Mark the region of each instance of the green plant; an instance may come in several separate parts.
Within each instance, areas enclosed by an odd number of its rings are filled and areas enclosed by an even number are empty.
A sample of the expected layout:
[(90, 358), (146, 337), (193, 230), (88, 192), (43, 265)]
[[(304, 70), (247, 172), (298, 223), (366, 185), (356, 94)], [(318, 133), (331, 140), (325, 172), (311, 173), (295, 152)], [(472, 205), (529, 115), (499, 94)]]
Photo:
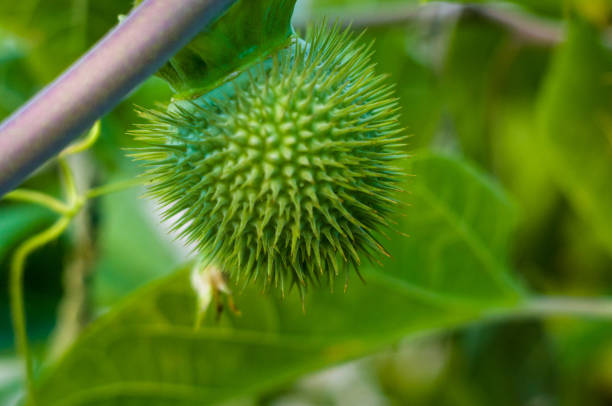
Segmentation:
[[(157, 75), (23, 185), (4, 196), (0, 206), (0, 270), (8, 268), (17, 353), (26, 364), (25, 378), (0, 376), (0, 403), (48, 405), (180, 405), (221, 404), (242, 397), (246, 404), (282, 404), (296, 398), (308, 404), (328, 404), (345, 395), (344, 403), (371, 403), (364, 391), (370, 387), (381, 403), (428, 405), (607, 404), (612, 307), (609, 297), (610, 243), (610, 114), (612, 58), (606, 34), (612, 7), (607, 1), (534, 2), (513, 0), (523, 8), (498, 8), (496, 2), (465, 6), (438, 2), (427, 5), (371, 0), (302, 2), (293, 28), (290, 23), (294, 0), (182, 0), (203, 14), (201, 31), (188, 42), (186, 28), (166, 27), (175, 37), (139, 42), (141, 54), (132, 63)], [(99, 16), (129, 11), (120, 3), (71, 5), (75, 17), (70, 29), (54, 26), (62, 20), (42, 2), (1, 5), (0, 9), (0, 107), (10, 112), (55, 71), (51, 59), (72, 60), (84, 49)], [(0, 191), (17, 182), (27, 166), (61, 146), (109, 102), (103, 85), (129, 92), (124, 77), (88, 82), (94, 102), (55, 122), (45, 111), (31, 127), (23, 120), (38, 106), (58, 103), (50, 91), (0, 127), (0, 155), (15, 159), (0, 159)], [(349, 391), (320, 389), (321, 383), (290, 383), (326, 367), (373, 355), (362, 363)], [(13, 372), (12, 351), (0, 337), (0, 369)], [(301, 35), (306, 20), (320, 15), (339, 19)], [(164, 6), (164, 0), (141, 1), (141, 12)], [(44, 47), (60, 32), (71, 46)], [(194, 22), (187, 13), (168, 11), (169, 20)], [(159, 44), (181, 49), (167, 61), (170, 52), (149, 52)], [(116, 32), (107, 51), (129, 45)], [(77, 68), (62, 79), (64, 84), (80, 84)], [(50, 284), (61, 277), (65, 287), (55, 294)], [(344, 282), (344, 292), (329, 291), (338, 278)], [(32, 141), (43, 138), (36, 128), (50, 129), (42, 145)], [(11, 395), (25, 383), (27, 398)], [(414, 338), (426, 336), (425, 348), (414, 345)], [(155, 23), (140, 28), (158, 35)], [(60, 257), (67, 258), (62, 275), (58, 273)], [(125, 155), (131, 155), (146, 169), (138, 168)], [(26, 138), (10, 137), (17, 127)], [(181, 250), (186, 241), (195, 255)], [(138, 20), (136, 11), (123, 27)], [(144, 190), (154, 203), (138, 197)], [(157, 229), (164, 219), (170, 230)]]
[(376, 253), (386, 253), (374, 234), (388, 224), (387, 216), (395, 202), (391, 195), (400, 179), (394, 161), (405, 156), (402, 132), (397, 121), (397, 102), (383, 76), (376, 76), (369, 49), (350, 37), (350, 32), (336, 27), (329, 31), (324, 24), (308, 33), (304, 42), (296, 38), (288, 48), (253, 67), (216, 91), (194, 100), (175, 101), (166, 112), (150, 111), (141, 113), (149, 122), (136, 132), (137, 139), (145, 144), (133, 157), (144, 162), (150, 193), (168, 207), (163, 218), (177, 218), (174, 228), (191, 243), (195, 243), (206, 262), (215, 263), (238, 280), (262, 280), (283, 290), (289, 285), (297, 285), (301, 291), (309, 284), (322, 278), (332, 283), (342, 268), (349, 264), (357, 271), (361, 262), (360, 253), (372, 259)]

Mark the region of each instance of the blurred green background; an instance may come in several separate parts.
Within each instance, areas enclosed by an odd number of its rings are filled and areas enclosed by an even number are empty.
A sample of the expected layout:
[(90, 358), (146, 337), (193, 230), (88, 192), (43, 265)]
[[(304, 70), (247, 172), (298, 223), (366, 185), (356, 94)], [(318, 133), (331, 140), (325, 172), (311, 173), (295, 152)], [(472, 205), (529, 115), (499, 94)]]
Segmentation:
[[(323, 17), (352, 23), (355, 30), (367, 28), (366, 39), (374, 39), (378, 69), (390, 74), (402, 104), (402, 123), (412, 135), (409, 147), (417, 157), (424, 150), (440, 152), (463, 164), (504, 191), (510, 210), (495, 212), (510, 222), (508, 262), (520, 283), (541, 294), (604, 296), (612, 294), (612, 11), (612, 0), (535, 0), (460, 2), (434, 2), (387, 0), (299, 0), (294, 17), (296, 31)], [(545, 321), (515, 321), (477, 325), (424, 338), (402, 341), (375, 355), (248, 396), (230, 404), (285, 405), (612, 405), (612, 323), (554, 319)], [(62, 269), (77, 258), (87, 257), (87, 318), (92, 319), (142, 284), (169, 273), (188, 259), (189, 253), (160, 227), (154, 204), (139, 198), (141, 190), (131, 190), (94, 201), (80, 220), (91, 242), (83, 247), (77, 229), (36, 253), (28, 263), (26, 289), (29, 328), (36, 350), (44, 354), (54, 331), (63, 294)], [(130, 0), (60, 0), (46, 1), (25, 0), (0, 4), (0, 119), (8, 115), (75, 60), (117, 22), (117, 16), (130, 10)], [(124, 153), (133, 144), (126, 132), (137, 121), (133, 105), (149, 107), (169, 99), (173, 93), (161, 79), (151, 78), (102, 120), (103, 137), (84, 160), (74, 162), (87, 186), (135, 176), (137, 170)], [(0, 203), (0, 396), (0, 405), (10, 405), (19, 398), (21, 379), (13, 348), (7, 294), (8, 261), (15, 244), (54, 220), (50, 213), (29, 205)], [(27, 182), (27, 186), (58, 195), (60, 188), (55, 167), (49, 164)], [(451, 266), (470, 267), (468, 262)], [(390, 245), (403, 244), (396, 238)]]

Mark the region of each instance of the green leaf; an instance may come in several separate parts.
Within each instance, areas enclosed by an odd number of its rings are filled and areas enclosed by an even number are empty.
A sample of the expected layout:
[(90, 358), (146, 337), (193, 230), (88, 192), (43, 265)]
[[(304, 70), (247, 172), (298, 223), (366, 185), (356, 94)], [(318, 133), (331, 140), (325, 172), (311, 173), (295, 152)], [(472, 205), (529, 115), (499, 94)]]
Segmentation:
[(292, 31), (290, 22), (296, 0), (237, 0), (224, 15), (203, 30), (185, 47), (174, 56), (157, 74), (163, 78), (178, 92), (185, 92), (185, 97), (198, 96), (217, 86), (229, 75), (244, 68), (252, 62), (286, 43)]
[(602, 45), (598, 30), (582, 22), (574, 21), (570, 23), (567, 41), (558, 51), (540, 101), (540, 121), (542, 138), (546, 147), (544, 157), (553, 176), (579, 214), (591, 225), (611, 253), (612, 251), (612, 188), (609, 183), (612, 178), (612, 83), (610, 75), (612, 71), (612, 53)]
[(515, 208), (500, 186), (471, 166), (448, 156), (423, 152), (411, 163), (415, 180), (404, 187), (410, 192), (402, 199), (411, 205), (406, 211), (406, 217), (399, 217), (401, 231), (409, 233), (409, 238), (391, 238), (390, 249), (393, 258), (390, 267), (385, 267), (385, 272), (377, 275), (393, 275), (397, 278), (436, 292), (445, 296), (472, 300), (495, 301), (513, 297), (522, 290), (510, 277), (507, 262), (507, 257), (513, 230), (517, 219)]
[(226, 312), (218, 323), (210, 319), (198, 330), (194, 329), (196, 302), (187, 269), (151, 285), (93, 324), (63, 359), (49, 370), (39, 386), (39, 400), (46, 405), (180, 405), (209, 404), (272, 387), (310, 371), (368, 354), (403, 337), (471, 322), (490, 310), (515, 307), (522, 299), (508, 273), (504, 258), (513, 216), (511, 206), (498, 187), (471, 168), (453, 158), (425, 154), (414, 161), (413, 207), (406, 209), (407, 217), (401, 223), (413, 233), (412, 238), (398, 237), (393, 249), (395, 257), (384, 269), (364, 268), (366, 284), (353, 280), (346, 294), (319, 289), (307, 295), (304, 314), (297, 292), (283, 300), (250, 287), (236, 297), (242, 316)]
[[(196, 88), (213, 88), (228, 75), (285, 43), (292, 31), (290, 24), (295, 0), (237, 0), (235, 4), (220, 18), (207, 27), (191, 42), (174, 56), (158, 73), (178, 91), (182, 92)], [(38, 77), (42, 83), (49, 82), (112, 28), (118, 21), (119, 15), (128, 13), (133, 2), (126, 0), (88, 1), (84, 0), (56, 0), (52, 2), (33, 0), (15, 2), (9, 1), (0, 3), (0, 24), (9, 31), (27, 40), (32, 46), (29, 58)]]

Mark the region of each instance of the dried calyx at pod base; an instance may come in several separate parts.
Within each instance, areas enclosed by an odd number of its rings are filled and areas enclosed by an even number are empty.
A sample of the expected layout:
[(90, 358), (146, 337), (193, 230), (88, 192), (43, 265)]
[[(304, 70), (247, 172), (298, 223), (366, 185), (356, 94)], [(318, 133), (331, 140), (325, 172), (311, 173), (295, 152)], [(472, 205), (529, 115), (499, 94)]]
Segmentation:
[(388, 225), (387, 217), (397, 203), (392, 197), (402, 176), (395, 161), (404, 157), (405, 135), (398, 123), (398, 105), (392, 85), (387, 83), (386, 76), (377, 74), (372, 59), (372, 44), (364, 44), (347, 29), (329, 28), (324, 24), (309, 30), (304, 41), (293, 36), (290, 44), (266, 60), (261, 61), (219, 88), (196, 99), (175, 101), (164, 111), (141, 111), (148, 122), (133, 132), (143, 146), (132, 155), (145, 165), (149, 191), (165, 208), (164, 219), (177, 218), (173, 225), (188, 242), (194, 244), (205, 261), (219, 267), (238, 283), (256, 280), (283, 290), (297, 285), (302, 295), (309, 284), (329, 279), (331, 286), (338, 273), (358, 269), (363, 257), (373, 261), (386, 251), (374, 236)]

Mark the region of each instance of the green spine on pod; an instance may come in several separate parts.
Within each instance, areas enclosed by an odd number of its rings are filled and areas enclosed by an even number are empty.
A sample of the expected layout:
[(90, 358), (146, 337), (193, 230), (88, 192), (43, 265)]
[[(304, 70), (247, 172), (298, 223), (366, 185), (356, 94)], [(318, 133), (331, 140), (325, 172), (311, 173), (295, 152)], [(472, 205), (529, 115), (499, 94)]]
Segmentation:
[(385, 252), (375, 235), (388, 225), (387, 217), (397, 203), (392, 197), (403, 173), (392, 165), (405, 155), (405, 135), (398, 122), (398, 103), (384, 75), (376, 74), (371, 47), (339, 26), (329, 29), (324, 24), (307, 32), (305, 41), (294, 39), (289, 46), (215, 91), (194, 100), (174, 102), (166, 111), (143, 111), (141, 115), (149, 121), (133, 132), (143, 146), (132, 155), (145, 166), (150, 193), (165, 207), (165, 219), (177, 216), (173, 226), (188, 242), (196, 244), (202, 256), (231, 275), (235, 281), (261, 280), (267, 286), (289, 287), (296, 284), (302, 293), (311, 282), (334, 279), (341, 271), (357, 270), (363, 256), (373, 261)]

